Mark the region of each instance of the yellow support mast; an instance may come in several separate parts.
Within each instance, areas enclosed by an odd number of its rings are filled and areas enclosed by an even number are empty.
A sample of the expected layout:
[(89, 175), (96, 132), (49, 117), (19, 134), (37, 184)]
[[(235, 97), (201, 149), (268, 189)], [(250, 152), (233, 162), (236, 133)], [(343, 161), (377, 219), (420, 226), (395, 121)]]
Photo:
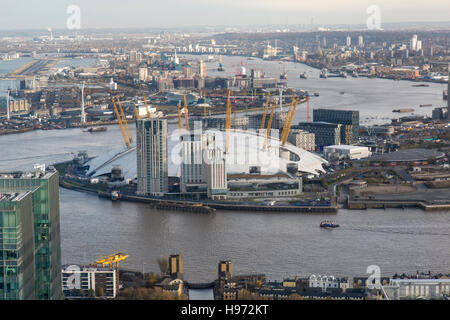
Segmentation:
[(115, 103), (114, 98), (112, 100), (114, 108), (115, 113), (121, 130), (123, 138), (127, 148), (131, 145), (130, 144), (126, 135), (126, 133), (122, 123), (121, 117), (118, 111), (117, 107)]
[(288, 125), (289, 121), (293, 108), (294, 103), (296, 99), (295, 95), (294, 95), (287, 114), (284, 123), (282, 133), (280, 139), (281, 141), (286, 133), (286, 132)]
[(179, 101), (177, 105), (177, 112), (178, 120), (178, 124), (180, 131), (183, 127), (182, 124), (181, 115), (180, 104), (181, 106), (181, 101)]
[(229, 143), (230, 136), (229, 138), (229, 136), (231, 128), (231, 102), (230, 98), (231, 92), (229, 89), (228, 92), (227, 102), (226, 109), (226, 122), (225, 124), (226, 136), (225, 153), (228, 153)]
[(125, 127), (127, 132), (128, 139), (130, 143), (130, 145), (133, 141), (131, 133), (129, 129), (128, 124), (126, 118), (126, 116), (124, 112), (120, 101), (118, 97), (116, 97), (119, 107), (121, 113), (123, 118), (123, 122), (125, 123)]
[(146, 110), (147, 114), (147, 118), (151, 118), (151, 114), (149, 110), (149, 109), (145, 95), (145, 93), (143, 93), (143, 97)]
[(297, 105), (299, 101), (299, 99), (297, 99), (294, 104), (294, 108), (293, 109), (290, 117), (289, 120), (288, 126), (285, 134), (283, 138), (282, 136), (282, 145), (283, 147), (286, 143), (289, 136), (289, 133), (292, 125), (296, 110)]
[(136, 116), (136, 120), (140, 120), (140, 118), (139, 113), (135, 102), (134, 104), (134, 108)]
[(267, 99), (267, 101), (265, 105), (263, 116), (261, 124), (260, 129), (264, 129), (265, 125), (265, 122), (268, 109), (270, 100), (270, 92), (268, 92)]
[(276, 104), (273, 103), (272, 106), (271, 113), (268, 121), (268, 125), (267, 127), (265, 140), (263, 148), (263, 150), (265, 150), (267, 146), (269, 136), (272, 124), (273, 118), (275, 112)]
[(187, 104), (186, 93), (184, 93), (184, 111), (185, 123), (185, 127), (188, 132), (190, 130), (189, 125), (188, 109)]

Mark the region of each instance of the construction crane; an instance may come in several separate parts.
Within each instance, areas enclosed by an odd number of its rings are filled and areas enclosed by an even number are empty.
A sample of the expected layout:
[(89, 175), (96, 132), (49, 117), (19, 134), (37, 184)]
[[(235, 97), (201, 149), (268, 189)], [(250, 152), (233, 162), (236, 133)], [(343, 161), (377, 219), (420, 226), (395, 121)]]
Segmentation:
[(266, 115), (268, 110), (270, 99), (270, 92), (268, 92), (267, 98), (267, 102), (266, 102), (264, 110), (261, 124), (260, 129), (264, 129), (265, 125)]
[(180, 104), (181, 106), (181, 101), (179, 101), (177, 105), (177, 112), (178, 120), (178, 124), (180, 131), (183, 127), (182, 124), (181, 115)]
[(115, 103), (114, 98), (112, 100), (114, 108), (115, 113), (120, 127), (123, 138), (127, 148), (129, 148), (130, 144), (130, 143), (126, 134), (125, 130), (123, 126), (121, 117), (118, 111), (118, 109)]
[(282, 146), (284, 146), (286, 144), (293, 121), (295, 114), (297, 105), (299, 101), (298, 98), (294, 103), (293, 108), (291, 112), (288, 116), (288, 119), (286, 119), (286, 125), (287, 123), (286, 129), (283, 133), (281, 139)]
[(186, 93), (184, 93), (184, 111), (185, 123), (185, 127), (188, 132), (190, 130), (189, 125), (188, 109), (187, 104)]
[(151, 118), (151, 114), (149, 110), (145, 95), (143, 92), (143, 97), (146, 110), (147, 114), (147, 118)]
[(139, 113), (135, 102), (134, 104), (134, 108), (136, 116), (136, 120), (140, 120), (140, 118)]
[(230, 140), (229, 133), (231, 129), (231, 102), (230, 98), (231, 92), (229, 89), (228, 91), (227, 103), (226, 108), (226, 119), (225, 126), (226, 134), (226, 138), (225, 153), (228, 153), (229, 143), (229, 138)]
[(127, 133), (128, 138), (130, 145), (133, 141), (132, 136), (128, 126), (128, 122), (127, 122), (125, 113), (124, 112), (120, 101), (118, 97), (116, 97), (117, 103), (118, 101), (119, 109), (120, 110), (123, 120), (124, 124), (125, 122), (125, 126)]
[(272, 106), (271, 113), (269, 118), (267, 127), (265, 140), (263, 148), (264, 151), (266, 149), (270, 132), (272, 124), (273, 118), (275, 112), (276, 104), (273, 103)]
[(107, 266), (111, 268), (114, 263), (117, 270), (119, 267), (119, 262), (122, 261), (123, 261), (129, 257), (129, 255), (121, 253), (113, 253), (115, 254), (104, 256), (100, 256), (100, 259), (95, 262), (97, 264), (102, 266), (103, 267)]

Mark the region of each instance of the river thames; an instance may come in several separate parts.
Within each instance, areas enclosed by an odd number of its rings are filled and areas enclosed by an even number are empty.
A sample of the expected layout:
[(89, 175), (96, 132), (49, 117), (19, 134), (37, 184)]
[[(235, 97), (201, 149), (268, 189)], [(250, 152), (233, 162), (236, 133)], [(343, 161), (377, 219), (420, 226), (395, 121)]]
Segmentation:
[[(369, 265), (380, 265), (382, 276), (389, 276), (395, 273), (413, 273), (417, 271), (448, 272), (450, 264), (450, 214), (446, 212), (427, 212), (417, 209), (396, 209), (356, 211), (340, 210), (338, 214), (271, 213), (218, 211), (209, 215), (184, 212), (158, 211), (143, 203), (112, 202), (94, 195), (60, 189), (62, 255), (63, 263), (92, 263), (101, 254), (120, 252), (129, 253), (129, 258), (121, 265), (125, 268), (158, 272), (157, 258), (179, 252), (183, 254), (185, 278), (189, 281), (206, 282), (216, 278), (218, 261), (224, 257), (233, 260), (233, 274), (252, 273), (265, 273), (269, 279), (317, 274), (341, 276), (364, 276)], [(290, 85), (310, 91), (320, 91), (320, 97), (312, 99), (312, 107), (326, 107), (361, 110), (361, 117), (392, 117), (392, 108), (414, 106), (418, 112), (431, 113), (431, 108), (418, 108), (419, 104), (442, 104), (442, 85), (434, 84), (421, 88), (412, 87), (412, 82), (375, 79), (319, 79), (317, 70), (298, 64), (286, 64)], [(91, 134), (78, 129), (39, 131), (0, 136), (0, 171), (28, 170), (36, 163), (50, 164), (69, 159), (80, 150), (87, 150), (90, 156), (98, 155), (124, 144), (118, 126), (108, 126), (108, 131)], [(281, 65), (277, 62), (265, 62), (234, 57), (224, 57), (225, 67), (230, 70), (241, 61), (257, 64), (268, 72), (277, 73)], [(319, 222), (326, 219), (334, 220), (342, 226), (335, 230), (321, 230)], [(301, 69), (311, 73), (311, 79), (305, 80), (297, 79)], [(296, 121), (304, 120), (303, 112), (298, 112)], [(211, 69), (216, 63), (208, 63)], [(134, 132), (134, 124), (129, 128)]]

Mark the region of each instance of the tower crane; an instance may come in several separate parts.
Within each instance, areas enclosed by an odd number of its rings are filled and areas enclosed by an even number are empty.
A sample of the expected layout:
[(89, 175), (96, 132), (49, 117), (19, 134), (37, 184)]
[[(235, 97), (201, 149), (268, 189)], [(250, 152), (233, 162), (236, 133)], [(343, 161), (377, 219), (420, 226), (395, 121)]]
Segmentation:
[(125, 126), (127, 133), (128, 138), (130, 145), (133, 141), (132, 136), (128, 126), (128, 122), (127, 122), (125, 113), (124, 112), (120, 101), (118, 97), (116, 97), (116, 99), (118, 103), (120, 111), (122, 115), (123, 121), (125, 124)]
[(260, 129), (264, 129), (265, 125), (266, 115), (268, 110), (270, 99), (270, 92), (268, 92), (267, 98), (267, 102), (266, 102), (263, 114), (262, 121), (260, 127)]
[(276, 106), (273, 102), (272, 106), (271, 113), (269, 118), (267, 127), (265, 140), (263, 148), (264, 151), (266, 149), (270, 132), (272, 124), (274, 114)]
[(126, 147), (129, 148), (130, 146), (130, 142), (129, 144), (128, 138), (126, 134), (125, 130), (123, 126), (121, 117), (118, 111), (118, 109), (115, 103), (114, 97), (112, 100), (116, 117), (118, 121), (121, 131)]

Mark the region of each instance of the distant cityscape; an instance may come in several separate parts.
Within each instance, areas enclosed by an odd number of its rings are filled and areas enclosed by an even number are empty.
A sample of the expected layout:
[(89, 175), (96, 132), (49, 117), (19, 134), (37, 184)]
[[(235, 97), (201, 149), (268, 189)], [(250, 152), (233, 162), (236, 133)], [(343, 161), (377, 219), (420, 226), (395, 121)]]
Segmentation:
[[(159, 271), (143, 272), (127, 269), (128, 253), (109, 253), (90, 263), (62, 264), (59, 188), (98, 196), (108, 203), (139, 203), (164, 214), (175, 212), (210, 215), (221, 211), (254, 212), (272, 214), (325, 215), (316, 228), (338, 233), (342, 225), (328, 217), (332, 213), (337, 221), (341, 210), (395, 209), (446, 212), (450, 210), (450, 31), (446, 28), (439, 29), (366, 31), (352, 29), (316, 28), (311, 30), (257, 29), (248, 32), (233, 29), (214, 32), (161, 31), (148, 33), (119, 34), (98, 31), (73, 33), (52, 31), (0, 38), (0, 138), (58, 130), (81, 130), (93, 140), (118, 126), (122, 140), (109, 152), (94, 155), (80, 149), (65, 160), (45, 164), (37, 158), (33, 169), (26, 171), (12, 167), (0, 174), (0, 300), (155, 299), (190, 299), (190, 290), (207, 290), (215, 300), (396, 300), (420, 299), (449, 300), (450, 274), (419, 270), (415, 275), (399, 269), (397, 274), (379, 278), (312, 274), (273, 281), (260, 274), (233, 275), (231, 259), (218, 260), (217, 278), (211, 282), (195, 283), (184, 278), (182, 253), (158, 258)], [(433, 89), (438, 94), (441, 105), (430, 103), (404, 108), (400, 96), (379, 98), (400, 100), (391, 117), (376, 117), (382, 124), (376, 124), (360, 109), (334, 104), (320, 104), (323, 92), (301, 88), (309, 81), (362, 81), (408, 82), (411, 90)], [(306, 71), (292, 75), (296, 65), (307, 66)], [(348, 92), (340, 91), (335, 96), (346, 96)], [(260, 66), (247, 68), (249, 62)]]

